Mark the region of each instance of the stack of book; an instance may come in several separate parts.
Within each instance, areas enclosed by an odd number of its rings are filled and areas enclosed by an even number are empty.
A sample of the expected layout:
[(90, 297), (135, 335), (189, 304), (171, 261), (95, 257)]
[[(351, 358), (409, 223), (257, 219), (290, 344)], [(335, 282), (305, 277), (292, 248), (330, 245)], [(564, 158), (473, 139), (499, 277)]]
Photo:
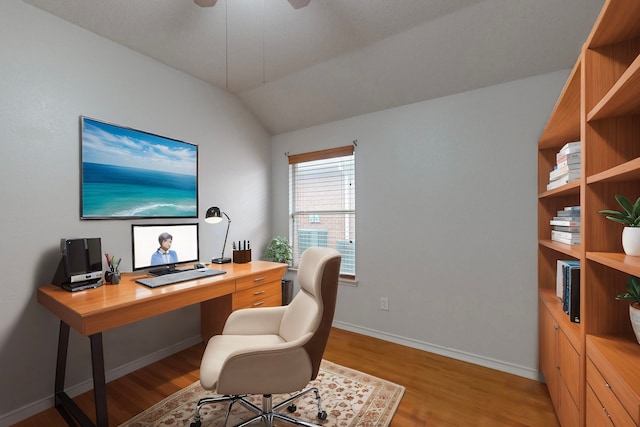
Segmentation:
[(556, 291), (557, 295), (561, 300), (563, 305), (563, 309), (569, 316), (571, 322), (580, 323), (580, 262), (577, 260), (557, 260), (557, 270)]
[(581, 226), (580, 206), (568, 206), (561, 210), (557, 211), (556, 216), (549, 222), (552, 227), (551, 234), (551, 240), (572, 245), (580, 245), (581, 243), (580, 224)]
[(549, 175), (549, 183), (547, 186), (547, 190), (551, 190), (576, 180), (580, 178), (581, 174), (581, 141), (567, 143), (563, 146), (556, 155), (556, 164)]

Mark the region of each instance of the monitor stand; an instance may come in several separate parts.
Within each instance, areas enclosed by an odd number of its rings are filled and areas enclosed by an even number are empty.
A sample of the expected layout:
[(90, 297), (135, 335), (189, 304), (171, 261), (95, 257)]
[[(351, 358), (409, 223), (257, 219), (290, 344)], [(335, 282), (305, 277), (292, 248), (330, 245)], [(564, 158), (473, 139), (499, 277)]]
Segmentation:
[(160, 268), (150, 269), (148, 273), (155, 276), (159, 276), (178, 272), (175, 265), (167, 265), (169, 266), (164, 266)]

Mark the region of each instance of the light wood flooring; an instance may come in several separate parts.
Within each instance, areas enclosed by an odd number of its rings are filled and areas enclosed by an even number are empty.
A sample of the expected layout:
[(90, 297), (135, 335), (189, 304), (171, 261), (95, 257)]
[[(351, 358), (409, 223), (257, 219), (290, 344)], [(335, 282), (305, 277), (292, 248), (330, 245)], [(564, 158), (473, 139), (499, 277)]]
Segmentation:
[[(392, 343), (334, 328), (325, 353), (325, 359), (406, 386), (405, 393), (390, 427), (409, 427), (418, 426), (441, 427), (455, 426), (466, 427), (559, 427), (546, 387), (542, 383)], [(118, 425), (171, 394), (198, 380), (198, 369), (204, 345), (200, 344), (190, 348), (108, 383), (107, 388), (110, 427)], [(16, 424), (12, 427), (63, 427), (67, 425), (55, 409), (52, 408)], [(94, 413), (92, 392), (87, 392), (74, 399), (90, 417)]]

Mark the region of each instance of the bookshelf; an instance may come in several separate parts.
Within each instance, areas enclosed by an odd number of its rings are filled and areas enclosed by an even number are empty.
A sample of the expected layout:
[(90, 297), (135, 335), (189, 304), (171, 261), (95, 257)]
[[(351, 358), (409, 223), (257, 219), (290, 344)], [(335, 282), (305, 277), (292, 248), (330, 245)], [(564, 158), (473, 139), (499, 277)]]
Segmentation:
[[(640, 258), (624, 255), (621, 243), (622, 225), (607, 220), (597, 212), (602, 209), (616, 209), (615, 194), (621, 193), (634, 200), (640, 195), (640, 0), (607, 0), (562, 91), (538, 143), (538, 264), (540, 369), (545, 379), (560, 422), (563, 427), (640, 426), (640, 348), (631, 329), (627, 302), (615, 301), (614, 296), (624, 291), (628, 275), (640, 275)], [(575, 259), (580, 261), (580, 323), (571, 323), (555, 293), (556, 265), (558, 259)], [(579, 180), (551, 190), (546, 189), (557, 151), (565, 144), (572, 141), (582, 141), (582, 174)], [(566, 245), (551, 240), (549, 222), (557, 210), (574, 205), (581, 206), (581, 245)]]

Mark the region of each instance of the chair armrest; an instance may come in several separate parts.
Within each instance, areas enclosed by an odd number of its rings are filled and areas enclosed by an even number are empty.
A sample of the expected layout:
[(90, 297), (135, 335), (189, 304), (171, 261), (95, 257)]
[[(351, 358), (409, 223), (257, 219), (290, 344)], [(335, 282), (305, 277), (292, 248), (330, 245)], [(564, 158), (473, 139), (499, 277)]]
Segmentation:
[(302, 346), (312, 337), (314, 333), (308, 333), (297, 340), (263, 348), (255, 348), (245, 352), (240, 351), (230, 355), (224, 363), (219, 375), (216, 389), (217, 393), (233, 395), (244, 394), (276, 394), (292, 392), (302, 389), (312, 380), (313, 368), (308, 354)]
[(286, 309), (285, 305), (276, 307), (270, 307), (242, 309), (232, 312), (225, 323), (222, 334), (229, 335), (265, 335), (267, 334), (278, 335), (282, 318)]

